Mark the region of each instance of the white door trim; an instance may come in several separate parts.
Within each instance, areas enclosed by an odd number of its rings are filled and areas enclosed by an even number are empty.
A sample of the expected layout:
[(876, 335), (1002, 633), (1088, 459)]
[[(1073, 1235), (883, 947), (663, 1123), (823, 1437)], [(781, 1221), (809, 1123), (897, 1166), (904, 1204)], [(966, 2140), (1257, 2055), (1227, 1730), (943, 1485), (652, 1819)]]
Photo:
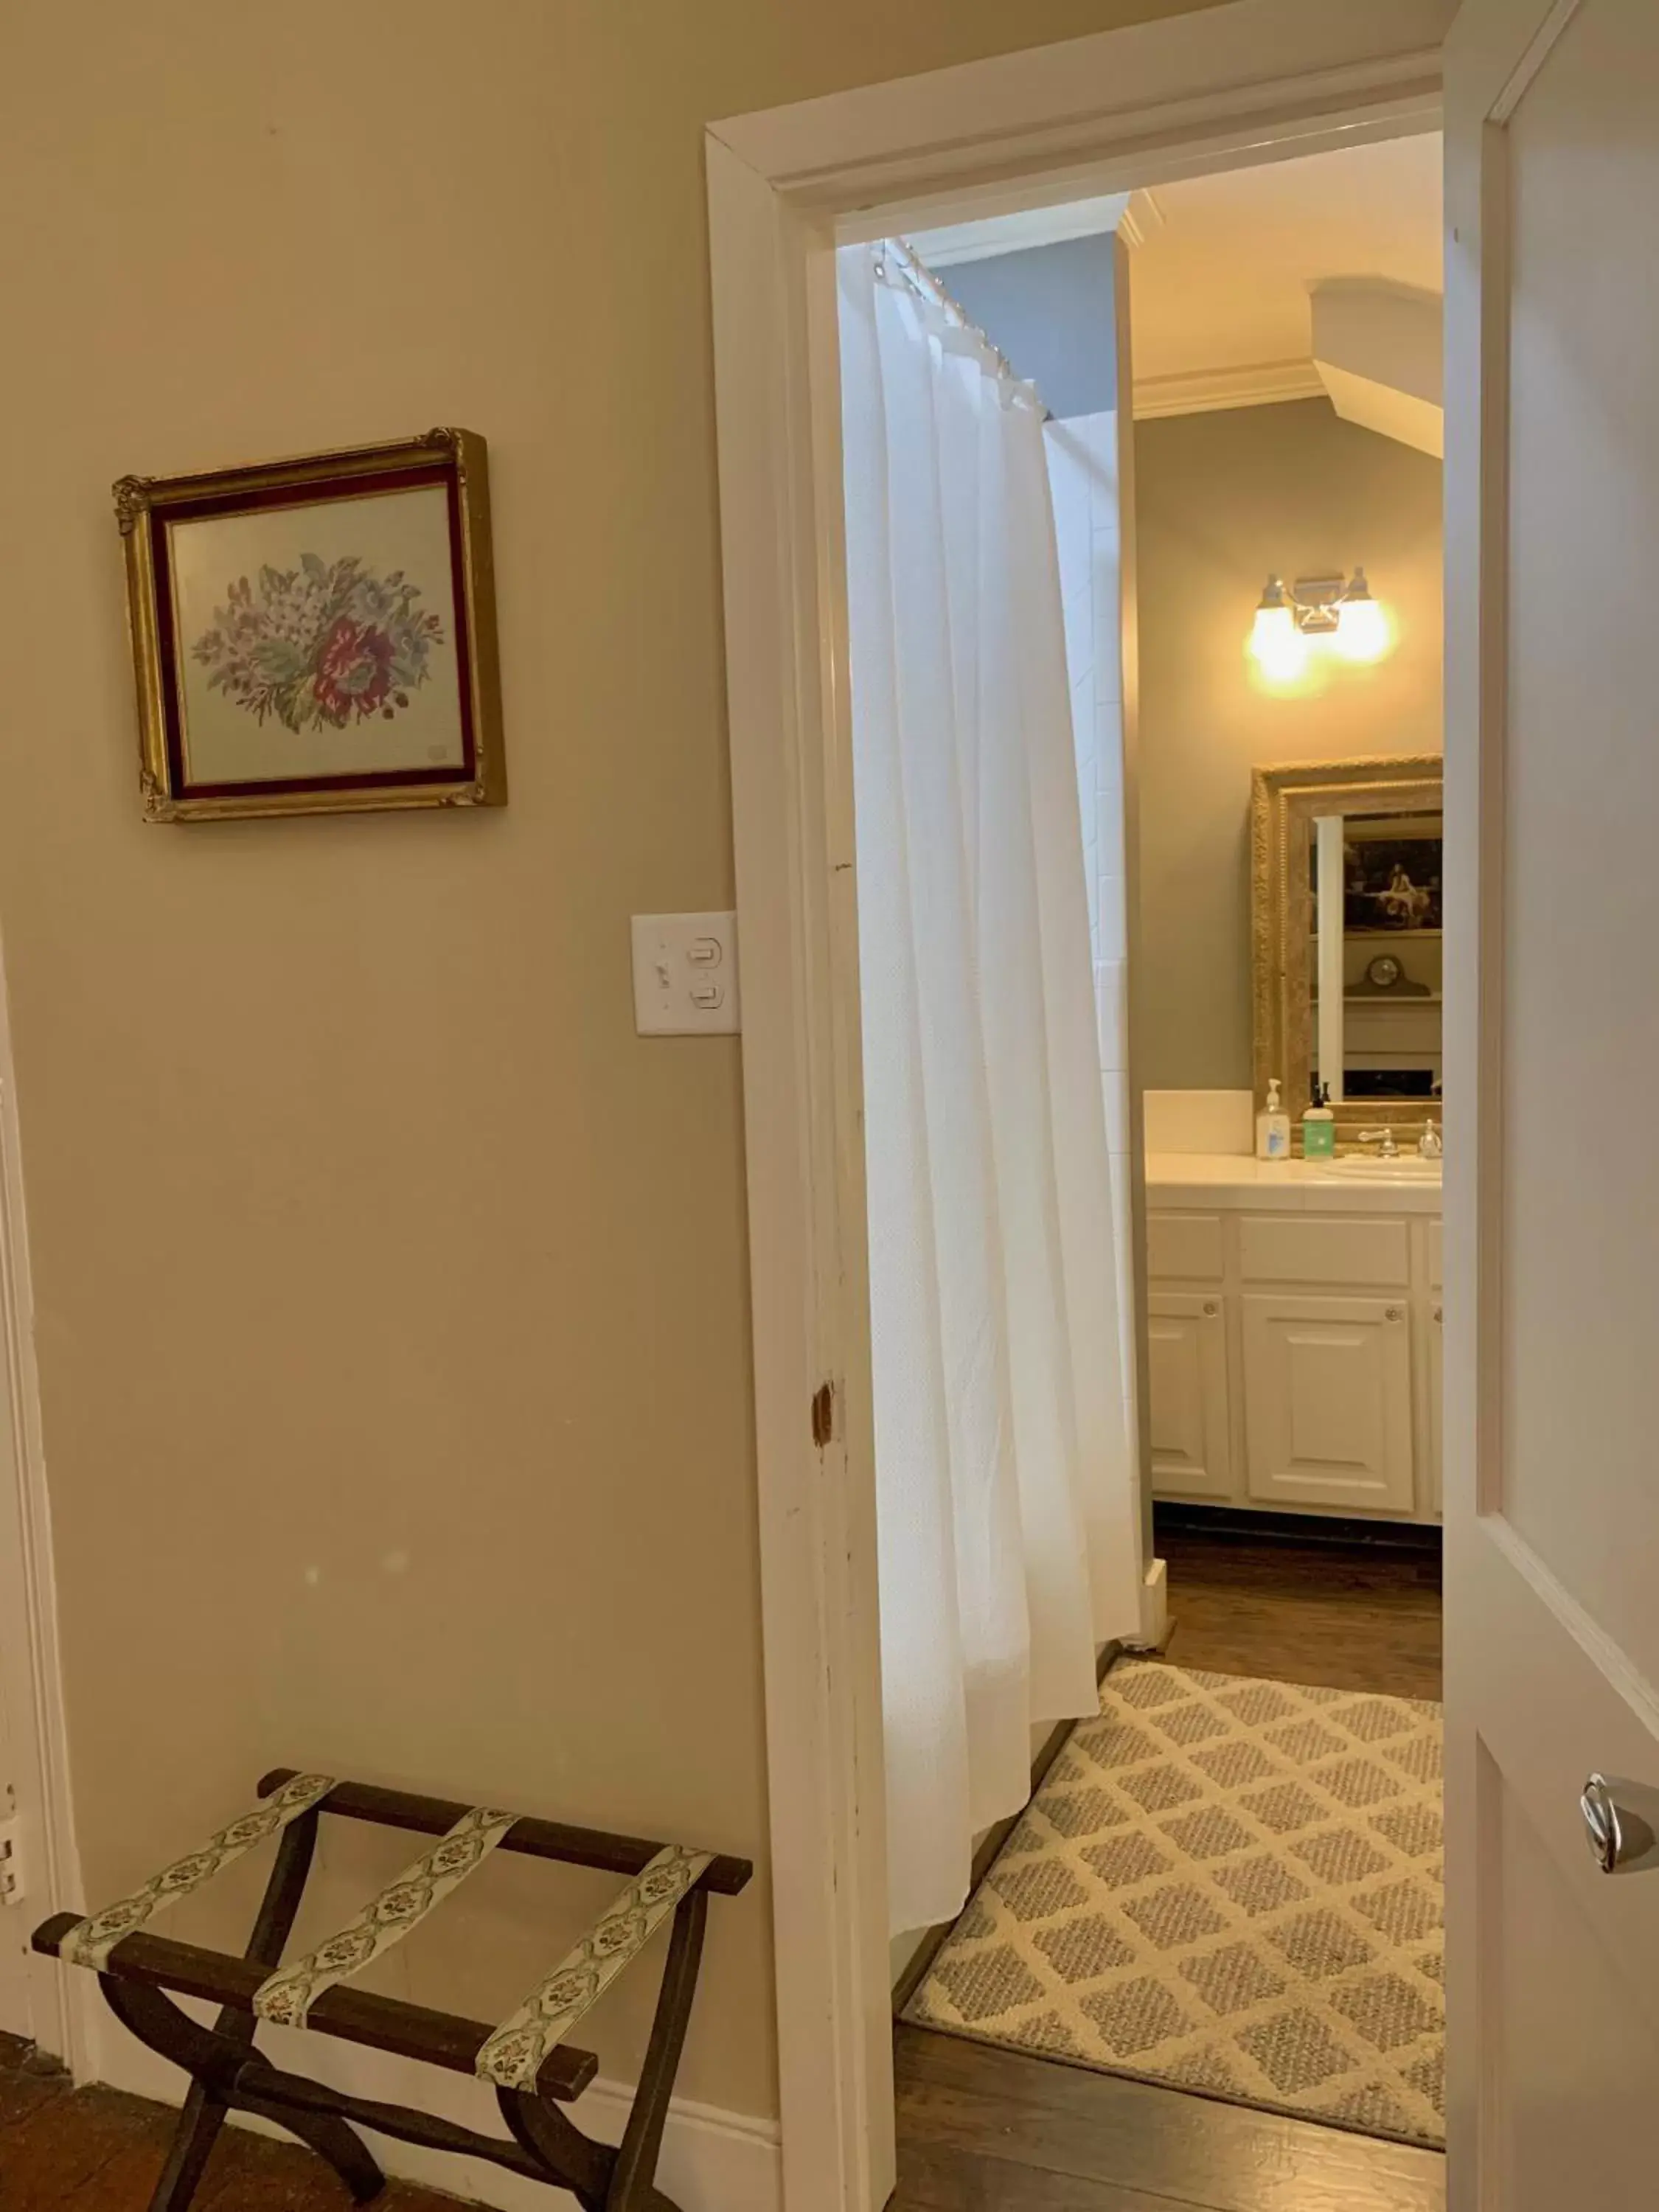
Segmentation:
[(1326, 0), (1231, 0), (1232, 4), (719, 123), (707, 140), (736, 882), (744, 930), (745, 1114), (781, 2118), (787, 2212), (878, 2212), (893, 2182), (893, 2136), (856, 951), (833, 247), (857, 238), (1155, 184), (1160, 179), (1438, 125), (1441, 46), (1455, 0), (1395, 0), (1388, 9), (1331, 8)]
[[(0, 1355), (5, 1371), (0, 1388), (0, 1673), (7, 1686), (14, 1774), (0, 1777), (15, 1786), (27, 1896), (15, 1908), (33, 1926), (54, 1911), (77, 1903), (82, 1896), (72, 1815), (51, 1528), (34, 1347), (33, 1312), (9, 1011), (0, 979)], [(54, 1960), (33, 1958), (28, 1978), (32, 2036), (41, 2047), (64, 2058), (80, 2079), (88, 2062), (84, 2011), (70, 1990), (70, 1970)]]

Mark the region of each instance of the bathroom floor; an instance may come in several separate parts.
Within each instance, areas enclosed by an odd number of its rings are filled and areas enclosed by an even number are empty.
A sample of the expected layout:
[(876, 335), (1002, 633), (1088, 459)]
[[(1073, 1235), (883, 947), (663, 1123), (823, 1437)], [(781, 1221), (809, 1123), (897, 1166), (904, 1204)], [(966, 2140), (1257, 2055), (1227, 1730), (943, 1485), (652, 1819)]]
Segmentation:
[(1410, 1698), (1439, 1699), (1442, 1682), (1441, 1571), (1438, 1546), (1246, 1537), (1168, 1524), (1160, 1515), (1156, 1548), (1167, 1565), (1174, 1631), (1164, 1656), (1178, 1665)]
[[(1356, 2212), (1436, 2212), (1444, 2203), (1443, 2159), (1437, 2153), (1227, 2104), (902, 2024), (896, 2031), (901, 2185), (889, 2212), (1278, 2212), (1286, 2204)], [(1174, 1630), (1166, 1656), (1182, 1667), (1419, 1698), (1440, 1696), (1441, 1631), (1438, 1551), (1370, 1541), (1306, 1540), (1186, 1526), (1161, 1516), (1157, 1550), (1167, 1560)]]

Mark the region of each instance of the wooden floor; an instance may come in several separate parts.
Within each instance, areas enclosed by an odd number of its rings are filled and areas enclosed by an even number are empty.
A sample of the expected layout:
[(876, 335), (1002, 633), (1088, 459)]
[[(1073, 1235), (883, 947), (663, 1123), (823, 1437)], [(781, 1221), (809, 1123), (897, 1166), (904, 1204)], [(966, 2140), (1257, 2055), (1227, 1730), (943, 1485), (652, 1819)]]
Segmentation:
[(1166, 1656), (1185, 1666), (1419, 1698), (1439, 1699), (1442, 1682), (1441, 1577), (1438, 1553), (1369, 1545), (1254, 1541), (1159, 1529), (1156, 1548), (1167, 1565), (1174, 1630)]
[[(0, 2036), (0, 2208), (9, 2212), (142, 2212), (148, 2206), (178, 2114), (166, 2108), (100, 2087), (74, 2090), (63, 2071), (34, 2058), (13, 2039)], [(236, 2129), (227, 2129), (214, 2151), (192, 2212), (349, 2212), (347, 2191), (310, 2152)], [(455, 2199), (395, 2183), (376, 2202), (378, 2212), (457, 2212)], [(549, 2212), (570, 2202), (548, 2191)]]
[[(901, 2183), (890, 2212), (1443, 2212), (1443, 2160), (1438, 2154), (1152, 2087), (903, 2025), (896, 2029)], [(1438, 1561), (1431, 1556), (1365, 1547), (1299, 1546), (1160, 1531), (1158, 1550), (1169, 1564), (1172, 1661), (1197, 1668), (1414, 1697), (1439, 1697), (1441, 1651)]]

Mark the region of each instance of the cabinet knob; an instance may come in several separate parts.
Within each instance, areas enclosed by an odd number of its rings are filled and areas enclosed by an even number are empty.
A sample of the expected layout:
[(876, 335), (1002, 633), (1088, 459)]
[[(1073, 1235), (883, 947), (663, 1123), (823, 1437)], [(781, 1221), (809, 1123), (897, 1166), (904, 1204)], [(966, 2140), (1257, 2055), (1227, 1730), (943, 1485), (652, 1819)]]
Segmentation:
[(1402, 1317), (1402, 1309), (1397, 1306), (1389, 1306), (1385, 1309), (1384, 1319), (1390, 1323), (1400, 1322)]
[(1205, 1316), (1209, 1317), (1214, 1317), (1219, 1310), (1218, 1303), (1212, 1300), (1204, 1301), (1202, 1310)]
[(1435, 1323), (1438, 1324), (1442, 1322), (1443, 1317), (1443, 1309), (1437, 1305), (1432, 1310), (1432, 1318)]

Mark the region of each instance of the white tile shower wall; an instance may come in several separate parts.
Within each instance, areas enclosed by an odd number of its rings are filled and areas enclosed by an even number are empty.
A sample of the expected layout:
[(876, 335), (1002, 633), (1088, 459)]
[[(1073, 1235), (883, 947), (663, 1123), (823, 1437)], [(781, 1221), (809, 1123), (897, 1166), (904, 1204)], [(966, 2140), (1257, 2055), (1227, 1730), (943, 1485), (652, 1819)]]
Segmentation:
[(1142, 1095), (1146, 1151), (1162, 1153), (1249, 1154), (1254, 1149), (1254, 1103), (1249, 1091), (1148, 1090)]
[(1121, 538), (1117, 470), (1117, 416), (1110, 411), (1048, 423), (1046, 436), (1057, 543), (1095, 976), (1097, 1032), (1105, 1118), (1111, 1155), (1126, 1373), (1133, 1374), (1133, 1288), (1129, 1237), (1130, 1197), (1123, 802)]

